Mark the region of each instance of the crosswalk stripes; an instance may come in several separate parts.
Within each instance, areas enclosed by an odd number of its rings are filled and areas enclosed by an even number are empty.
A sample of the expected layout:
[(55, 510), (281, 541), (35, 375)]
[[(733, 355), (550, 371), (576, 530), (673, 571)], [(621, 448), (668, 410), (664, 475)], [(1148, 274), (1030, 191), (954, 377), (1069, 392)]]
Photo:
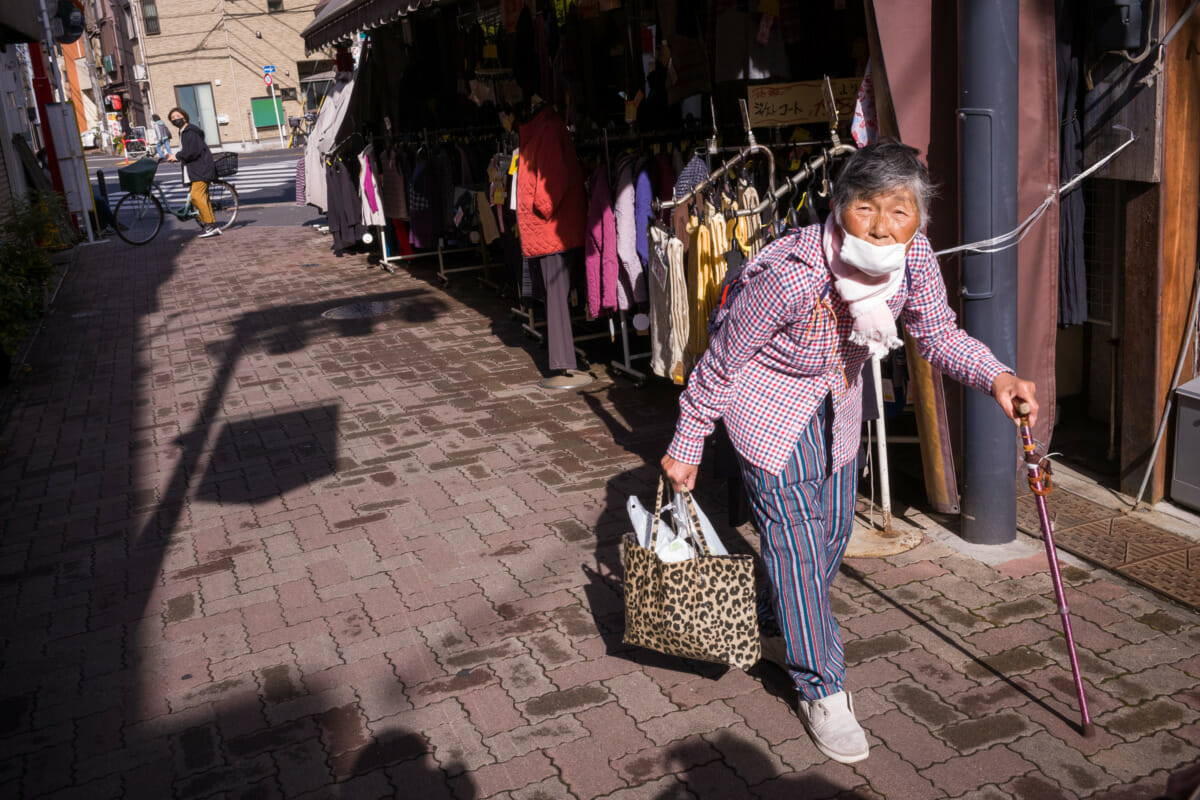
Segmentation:
[[(243, 201), (265, 193), (276, 194), (288, 193), (293, 199), (296, 173), (295, 159), (262, 163), (241, 165), (236, 175), (222, 179), (233, 185)], [(170, 204), (181, 204), (188, 198), (189, 186), (182, 183), (179, 165), (162, 163), (155, 177)], [(111, 177), (105, 176), (110, 202), (114, 207), (125, 194), (119, 187), (119, 182), (114, 170)]]

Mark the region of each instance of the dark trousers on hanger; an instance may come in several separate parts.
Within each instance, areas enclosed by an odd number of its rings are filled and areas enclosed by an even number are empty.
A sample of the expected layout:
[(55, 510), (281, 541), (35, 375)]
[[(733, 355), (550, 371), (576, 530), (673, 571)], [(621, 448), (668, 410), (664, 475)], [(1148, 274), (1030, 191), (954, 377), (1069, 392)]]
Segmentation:
[(546, 330), (546, 339), (549, 355), (549, 369), (554, 370), (575, 370), (577, 366), (570, 315), (569, 298), (571, 283), (571, 261), (574, 253), (569, 252), (552, 254), (533, 259), (541, 272), (546, 292), (545, 301), (547, 325)]

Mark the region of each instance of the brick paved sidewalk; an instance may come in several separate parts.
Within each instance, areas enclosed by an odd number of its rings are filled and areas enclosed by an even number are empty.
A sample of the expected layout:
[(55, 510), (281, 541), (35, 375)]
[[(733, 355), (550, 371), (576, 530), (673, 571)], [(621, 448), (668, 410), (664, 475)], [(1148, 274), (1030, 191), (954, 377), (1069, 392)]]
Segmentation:
[[(1067, 566), (1068, 592), (1098, 736), (1082, 739), (1059, 621), (1040, 549), (1028, 540), (974, 558), (925, 518), (926, 543), (896, 558), (849, 561), (833, 588), (858, 709), (872, 742), (871, 758), (851, 767), (825, 760), (807, 740), (782, 673), (766, 663), (747, 674), (623, 647), (618, 549), (628, 493), (648, 498), (674, 419), (674, 390), (658, 381), (641, 391), (604, 375), (580, 393), (538, 389), (544, 355), (508, 317), (506, 304), (465, 278), (443, 292), (425, 267), (394, 276), (328, 253), (328, 241), (305, 229), (244, 227), (211, 241), (165, 237), (140, 250), (115, 243), (86, 249), (66, 280), (9, 407), (0, 466), (0, 596), (3, 600), (0, 712), (0, 796), (74, 798), (854, 798), (1151, 798), (1197, 757), (1200, 734), (1200, 618), (1101, 571)], [(396, 302), (397, 312), (374, 320), (332, 320), (321, 312), (358, 301)], [(734, 547), (753, 547), (752, 531), (722, 529)], [(720, 491), (699, 496), (721, 523)]]

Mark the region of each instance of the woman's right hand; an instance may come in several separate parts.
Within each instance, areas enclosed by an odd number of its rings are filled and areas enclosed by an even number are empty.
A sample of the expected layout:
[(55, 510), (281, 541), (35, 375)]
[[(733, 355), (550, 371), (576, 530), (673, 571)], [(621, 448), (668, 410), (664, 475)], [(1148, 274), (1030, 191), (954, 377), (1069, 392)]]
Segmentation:
[(671, 483), (673, 490), (678, 491), (690, 491), (694, 489), (698, 472), (698, 465), (687, 464), (676, 460), (668, 455), (664, 455), (660, 465)]

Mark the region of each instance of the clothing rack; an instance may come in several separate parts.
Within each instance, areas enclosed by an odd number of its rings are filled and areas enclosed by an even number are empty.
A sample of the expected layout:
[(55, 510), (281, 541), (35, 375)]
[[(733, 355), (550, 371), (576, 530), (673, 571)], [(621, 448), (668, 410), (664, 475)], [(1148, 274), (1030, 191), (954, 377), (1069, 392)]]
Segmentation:
[(735, 216), (742, 217), (760, 214), (777, 205), (780, 200), (814, 175), (817, 170), (829, 164), (836, 157), (852, 153), (857, 149), (852, 145), (836, 143), (830, 148), (825, 150), (819, 155), (812, 158), (798, 171), (792, 175), (785, 177), (783, 184), (775, 189), (755, 209), (743, 209), (735, 212)]
[[(394, 264), (436, 256), (438, 261), (438, 277), (444, 285), (448, 285), (452, 274), (468, 272), (483, 272), (484, 276), (477, 279), (494, 288), (499, 288), (490, 278), (491, 264), (487, 246), (481, 231), (476, 229), (480, 241), (476, 244), (446, 248), (444, 235), (438, 235), (436, 248), (412, 253), (391, 253), (387, 243), (387, 236), (381, 236), (381, 267), (390, 273), (395, 274)], [(399, 144), (410, 145), (419, 140), (422, 147), (428, 147), (433, 142), (447, 142), (455, 140), (482, 141), (488, 138), (502, 139), (503, 133), (493, 126), (471, 126), (430, 130), (422, 129), (419, 133), (419, 139), (415, 139), (417, 132), (397, 133), (391, 130), (390, 120), (384, 120), (389, 133), (382, 137), (373, 137), (373, 141), (390, 146)], [(462, 266), (446, 267), (445, 255), (465, 252), (478, 252), (481, 263)]]
[(643, 386), (647, 377), (645, 373), (633, 368), (632, 361), (636, 359), (648, 359), (653, 355), (649, 351), (635, 354), (631, 354), (630, 349), (628, 314), (626, 310), (620, 309), (619, 314), (623, 359), (620, 361), (614, 360), (609, 363), (611, 367), (632, 377), (639, 389)]
[[(618, 312), (619, 323), (615, 323), (612, 315), (608, 317), (609, 330), (582, 334), (573, 334), (572, 341), (576, 343), (608, 337), (611, 341), (616, 339), (617, 324), (620, 328), (622, 352), (621, 360), (610, 360), (610, 367), (624, 373), (633, 378), (639, 387), (644, 385), (647, 375), (632, 366), (633, 360), (650, 358), (651, 352), (631, 353), (629, 330), (628, 312), (623, 309)], [(544, 342), (544, 335), (539, 328), (544, 328), (547, 323), (537, 321), (533, 309), (522, 302), (524, 298), (518, 298), (518, 306), (509, 309), (516, 316), (522, 318), (522, 328), (530, 337)], [(571, 317), (571, 323), (598, 321), (581, 315)], [(585, 352), (576, 345), (575, 350), (578, 357), (586, 363), (588, 360)]]
[(348, 143), (357, 138), (364, 141), (364, 135), (358, 131), (353, 131), (342, 139), (334, 144), (331, 149), (321, 154), (326, 158), (330, 157), (337, 153)]
[[(449, 285), (450, 275), (456, 273), (482, 271), (486, 275), (480, 281), (492, 287), (497, 287), (490, 279), (490, 261), (486, 243), (484, 242), (481, 234), (479, 243), (468, 246), (446, 248), (443, 235), (438, 237), (438, 243), (435, 249), (416, 252), (409, 254), (389, 252), (386, 236), (381, 236), (382, 246), (381, 267), (392, 274), (396, 274), (392, 264), (434, 256), (438, 259), (438, 276), (444, 285)], [(446, 267), (444, 256), (448, 254), (479, 251), (483, 263), (467, 266)]]
[(775, 166), (774, 155), (769, 147), (753, 144), (740, 149), (735, 156), (710, 173), (706, 179), (677, 199), (665, 201), (661, 201), (656, 198), (651, 203), (652, 209), (657, 213), (674, 208), (689, 202), (702, 192), (710, 187), (731, 169), (746, 160), (752, 153), (762, 153), (766, 155), (769, 166), (769, 196), (774, 198), (775, 192)]

